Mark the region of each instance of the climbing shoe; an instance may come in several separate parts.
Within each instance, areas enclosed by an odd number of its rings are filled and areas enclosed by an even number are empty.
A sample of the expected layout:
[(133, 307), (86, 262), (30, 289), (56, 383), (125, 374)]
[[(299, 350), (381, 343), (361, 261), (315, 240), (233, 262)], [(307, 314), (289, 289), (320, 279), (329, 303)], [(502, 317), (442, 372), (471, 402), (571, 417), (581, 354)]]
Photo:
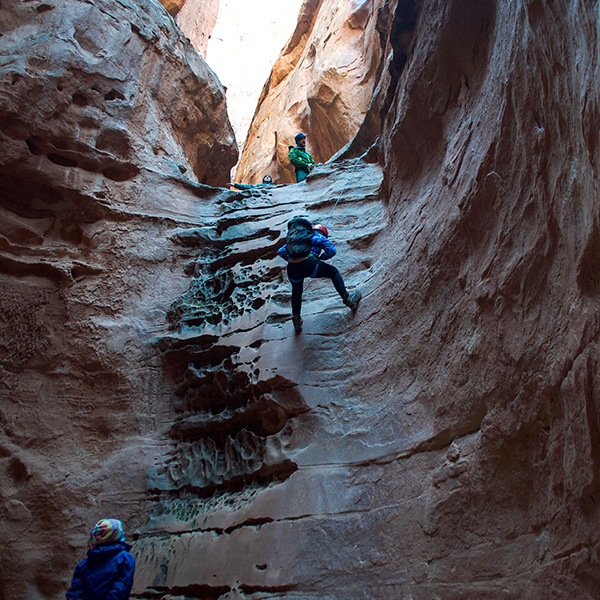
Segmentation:
[(300, 315), (293, 315), (292, 318), (292, 322), (296, 333), (298, 333), (302, 331), (302, 319)]
[(346, 299), (344, 300), (344, 304), (350, 308), (354, 312), (357, 308), (361, 297), (361, 293), (359, 290), (355, 290), (355, 291), (347, 295)]

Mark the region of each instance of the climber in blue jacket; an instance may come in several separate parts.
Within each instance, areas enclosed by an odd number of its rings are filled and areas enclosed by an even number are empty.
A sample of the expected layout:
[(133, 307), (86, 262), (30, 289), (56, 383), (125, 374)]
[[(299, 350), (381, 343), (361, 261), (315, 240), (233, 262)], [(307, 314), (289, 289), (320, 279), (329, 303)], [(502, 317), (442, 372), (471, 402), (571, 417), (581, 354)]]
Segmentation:
[(278, 255), (288, 262), (287, 269), (288, 277), (292, 285), (292, 321), (296, 332), (299, 333), (302, 329), (301, 308), (304, 278), (329, 278), (346, 306), (355, 311), (358, 305), (361, 295), (359, 290), (355, 290), (351, 295), (347, 292), (343, 279), (337, 268), (324, 262), (334, 256), (337, 251), (334, 245), (328, 238), (328, 232), (325, 226), (321, 224), (312, 225), (306, 218), (298, 217), (291, 220), (288, 224), (287, 240), (285, 245), (278, 250)]
[(67, 600), (128, 600), (132, 589), (135, 567), (135, 559), (128, 551), (131, 547), (125, 540), (122, 523), (116, 519), (102, 519), (92, 529), (89, 536), (87, 557), (77, 565), (72, 580), (71, 587), (66, 593)]

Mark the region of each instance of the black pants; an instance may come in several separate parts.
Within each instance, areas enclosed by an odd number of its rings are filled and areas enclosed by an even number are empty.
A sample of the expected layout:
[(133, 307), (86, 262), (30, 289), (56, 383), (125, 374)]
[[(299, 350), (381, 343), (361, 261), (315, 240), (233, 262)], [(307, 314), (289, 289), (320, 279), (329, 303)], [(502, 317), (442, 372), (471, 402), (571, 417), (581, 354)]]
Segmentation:
[(305, 277), (318, 278), (327, 278), (331, 279), (335, 288), (342, 299), (345, 300), (348, 296), (342, 276), (336, 268), (318, 259), (311, 255), (306, 259), (298, 263), (288, 263), (287, 270), (289, 279), (292, 285), (292, 311), (293, 315), (300, 315), (303, 289), (303, 281)]

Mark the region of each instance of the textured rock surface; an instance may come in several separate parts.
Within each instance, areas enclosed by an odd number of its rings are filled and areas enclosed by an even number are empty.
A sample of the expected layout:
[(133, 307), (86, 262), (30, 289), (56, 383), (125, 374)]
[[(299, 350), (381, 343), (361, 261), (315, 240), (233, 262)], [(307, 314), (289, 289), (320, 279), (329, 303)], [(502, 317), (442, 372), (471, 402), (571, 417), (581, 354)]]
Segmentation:
[[(188, 172), (202, 183), (217, 184), (227, 182), (229, 166), (236, 161), (235, 143), (227, 119), (222, 87), (212, 72), (175, 29), (170, 18), (151, 2), (140, 11), (134, 4), (105, 8), (103, 4), (74, 4), (70, 11), (65, 5), (13, 3), (3, 9), (3, 26), (6, 33), (1, 41), (3, 55), (7, 58), (3, 67), (3, 104), (1, 130), (6, 139), (3, 145), (3, 174), (11, 171), (14, 164), (23, 161), (23, 167), (36, 172), (56, 165), (61, 175), (68, 169), (99, 174), (112, 181), (132, 181), (142, 166), (173, 173)], [(97, 19), (104, 25), (104, 37), (98, 35)], [(111, 12), (123, 17), (122, 24), (109, 16)], [(42, 175), (34, 174), (31, 179), (41, 179)]]
[(336, 209), (333, 238), (341, 252), (336, 261), (349, 286), (363, 280), (371, 262), (374, 241), (383, 224), (384, 209), (376, 194), (383, 178), (379, 166), (348, 162), (322, 169), (321, 176), (295, 189), (283, 186), (230, 196), (228, 218), (180, 232), (174, 237), (184, 253), (194, 259), (188, 270), (193, 276), (191, 287), (169, 310), (174, 332), (160, 340), (165, 367), (173, 383), (172, 423), (167, 431), (167, 446), (158, 461), (153, 480), (159, 499), (136, 545), (137, 566), (136, 593), (209, 597), (224, 595), (282, 594), (293, 589), (301, 596), (326, 594), (336, 578), (345, 598), (349, 590), (342, 583), (344, 570), (352, 567), (350, 554), (341, 565), (336, 550), (325, 560), (348, 527), (354, 527), (363, 511), (368, 512), (370, 477), (357, 464), (381, 451), (354, 438), (363, 425), (358, 421), (350, 426), (348, 439), (342, 434), (353, 403), (347, 385), (353, 363), (359, 359), (342, 340), (359, 322), (342, 303), (329, 282), (312, 282), (305, 291), (304, 334), (295, 337), (289, 318), (289, 290), (275, 252), (281, 243), (280, 235), (290, 214), (310, 210), (312, 216), (325, 220), (350, 177), (351, 187)]
[(0, 396), (0, 484), (2, 532), (0, 539), (0, 598), (62, 598), (75, 561), (82, 556), (86, 532), (99, 516), (121, 514), (130, 532), (145, 521), (147, 471), (155, 459), (155, 431), (169, 394), (153, 344), (156, 334), (167, 329), (165, 307), (188, 286), (181, 269), (171, 270), (174, 253), (168, 234), (175, 226), (196, 223), (203, 210), (202, 195), (211, 188), (197, 184), (194, 173), (213, 184), (225, 180), (236, 159), (235, 141), (226, 116), (223, 88), (171, 22), (162, 8), (154, 3), (14, 2), (2, 2), (0, 26)]
[(217, 21), (220, 5), (220, 0), (186, 0), (178, 11), (176, 19), (177, 23), (203, 58), (206, 58), (207, 45)]
[[(212, 232), (181, 232), (179, 242), (199, 255), (192, 288), (170, 311), (177, 332), (160, 342), (176, 391), (170, 452), (157, 467), (155, 483), (161, 497), (136, 547), (139, 563), (136, 589), (164, 595), (270, 598), (597, 598), (599, 525), (598, 316), (598, 179), (597, 15), (594, 6), (564, 1), (552, 11), (540, 2), (425, 2), (421, 6), (410, 51), (398, 35), (392, 39), (387, 70), (361, 135), (364, 141), (382, 125), (378, 154), (384, 168), (362, 163), (351, 176), (354, 160), (322, 166), (305, 184), (248, 194), (244, 211)], [(295, 337), (287, 320), (289, 294), (270, 258), (277, 245), (276, 233), (289, 215), (304, 210), (320, 220), (327, 216), (350, 175), (349, 187), (330, 224), (341, 253), (334, 260), (351, 283), (361, 283), (365, 297), (355, 317), (344, 310), (328, 282), (311, 282), (306, 294), (304, 332)], [(391, 22), (397, 34), (413, 19), (411, 3), (402, 3)]]
[(301, 8), (298, 27), (276, 63), (262, 92), (237, 171), (238, 181), (260, 182), (264, 173), (269, 172), (280, 183), (296, 181), (287, 156), (289, 145), (294, 145), (294, 134), (303, 130), (308, 136), (308, 148), (317, 162), (326, 161), (354, 137), (365, 116), (382, 66), (381, 31), (385, 27), (389, 11), (384, 0), (355, 0), (344, 2), (333, 0), (306, 0)]
[[(4, 209), (3, 279), (10, 286), (3, 314), (3, 399), (2, 477), (3, 519), (11, 528), (2, 538), (5, 597), (57, 597), (82, 546), (81, 534), (95, 513), (116, 512), (138, 529), (135, 595), (171, 599), (189, 598), (451, 600), (598, 597), (600, 468), (598, 262), (600, 256), (598, 168), (598, 15), (595, 5), (564, 0), (549, 6), (537, 0), (426, 0), (386, 4), (382, 69), (365, 122), (347, 153), (356, 155), (381, 136), (363, 163), (351, 158), (322, 166), (303, 184), (233, 193), (163, 177), (164, 170), (141, 170), (135, 179), (107, 184), (102, 202), (75, 203), (68, 194), (46, 210)], [(287, 218), (300, 212), (325, 221), (344, 190), (329, 226), (340, 253), (333, 259), (351, 287), (359, 283), (365, 296), (355, 316), (342, 305), (328, 281), (311, 281), (305, 290), (304, 333), (295, 337), (289, 318), (289, 285), (274, 254)], [(101, 175), (70, 168), (68, 189), (93, 190)]]

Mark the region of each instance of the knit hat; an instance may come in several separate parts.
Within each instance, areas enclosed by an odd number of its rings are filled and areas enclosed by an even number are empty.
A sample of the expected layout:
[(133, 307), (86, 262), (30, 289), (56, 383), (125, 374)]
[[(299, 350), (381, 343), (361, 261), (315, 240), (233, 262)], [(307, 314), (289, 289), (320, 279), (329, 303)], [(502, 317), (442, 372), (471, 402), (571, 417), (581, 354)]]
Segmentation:
[(100, 545), (125, 541), (122, 522), (116, 519), (102, 519), (97, 522), (90, 532), (88, 540), (88, 545), (89, 549), (93, 549)]

